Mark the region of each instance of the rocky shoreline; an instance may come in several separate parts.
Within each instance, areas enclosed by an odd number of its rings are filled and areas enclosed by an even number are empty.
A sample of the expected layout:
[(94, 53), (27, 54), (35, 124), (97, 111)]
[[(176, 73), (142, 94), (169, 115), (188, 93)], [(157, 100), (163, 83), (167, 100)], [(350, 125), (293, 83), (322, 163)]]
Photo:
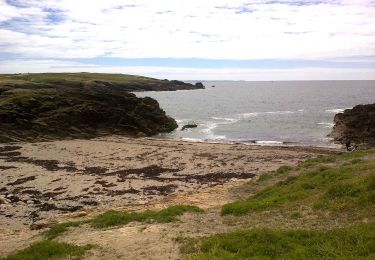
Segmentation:
[(347, 109), (342, 113), (335, 114), (334, 121), (335, 124), (331, 133), (330, 136), (334, 138), (334, 141), (344, 144), (348, 142), (352, 142), (357, 145), (364, 146), (375, 146), (375, 104), (369, 104), (365, 105), (357, 105), (351, 109)]
[(126, 75), (110, 74), (72, 73), (68, 74), (30, 74), (0, 75), (0, 143), (26, 141), (30, 142), (61, 139), (92, 138), (99, 136), (114, 134), (137, 136), (150, 136), (162, 132), (169, 132), (178, 127), (175, 120), (165, 114), (156, 100), (148, 97), (142, 98), (137, 97), (128, 91), (151, 90), (161, 91), (166, 90), (193, 89), (205, 88), (200, 82), (195, 85), (178, 81), (159, 80)]

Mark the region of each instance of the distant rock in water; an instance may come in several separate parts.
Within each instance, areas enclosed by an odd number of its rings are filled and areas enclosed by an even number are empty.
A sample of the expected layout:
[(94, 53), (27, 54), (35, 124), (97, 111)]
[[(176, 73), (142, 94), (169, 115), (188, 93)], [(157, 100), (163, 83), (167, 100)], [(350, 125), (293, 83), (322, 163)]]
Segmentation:
[(334, 122), (335, 124), (332, 133), (329, 135), (334, 138), (334, 140), (341, 143), (345, 143), (349, 140), (357, 144), (367, 145), (371, 146), (375, 146), (375, 104), (369, 104), (367, 105), (358, 105), (351, 109), (346, 109), (343, 113), (339, 113), (335, 115)]
[(188, 128), (194, 128), (198, 127), (198, 125), (194, 123), (192, 123), (184, 125), (181, 129), (181, 131), (183, 131)]
[(162, 132), (169, 132), (177, 128), (177, 123), (160, 108), (157, 101), (149, 97), (139, 98), (127, 91), (142, 90), (162, 90), (193, 89), (197, 86), (177, 81), (158, 80), (142, 77), (114, 74), (68, 73), (58, 74), (32, 74), (0, 75), (0, 142), (21, 141), (34, 141), (73, 138), (89, 138), (109, 134), (122, 134), (138, 136), (150, 136)]

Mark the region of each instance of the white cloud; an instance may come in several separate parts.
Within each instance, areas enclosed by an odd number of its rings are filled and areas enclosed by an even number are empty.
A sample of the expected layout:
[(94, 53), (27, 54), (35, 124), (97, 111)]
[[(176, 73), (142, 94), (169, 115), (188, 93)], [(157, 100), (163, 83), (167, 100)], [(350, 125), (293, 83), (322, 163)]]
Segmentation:
[(127, 0), (97, 0), (83, 1), (71, 0), (27, 1), (27, 7), (23, 8), (9, 5), (4, 0), (0, 0), (0, 45), (3, 52), (32, 57), (57, 58), (81, 58), (105, 56), (131, 58), (154, 57), (230, 59), (326, 59), (355, 56), (375, 56), (375, 6), (369, 1), (343, 1), (339, 3), (328, 1), (324, 3), (299, 5), (290, 1), (270, 4), (265, 1), (225, 0)]
[(56, 60), (4, 60), (0, 62), (0, 72), (5, 73), (27, 73), (50, 72), (90, 72), (113, 73), (120, 73), (138, 75), (142, 75), (162, 79), (166, 78), (170, 79), (191, 80), (249, 80), (258, 81), (281, 80), (375, 80), (375, 69), (331, 68), (311, 68), (307, 67), (303, 68), (285, 69), (261, 69), (239, 68), (222, 68), (218, 69), (200, 68), (183, 68), (161, 67), (154, 67), (136, 66), (132, 67), (120, 66), (100, 66), (92, 64), (84, 64), (77, 62), (68, 62)]

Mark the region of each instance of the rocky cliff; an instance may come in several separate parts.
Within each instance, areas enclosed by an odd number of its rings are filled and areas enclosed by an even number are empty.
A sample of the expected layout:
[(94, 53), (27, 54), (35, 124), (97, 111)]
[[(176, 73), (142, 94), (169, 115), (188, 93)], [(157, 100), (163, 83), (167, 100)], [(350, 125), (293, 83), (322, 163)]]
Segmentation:
[(149, 98), (138, 98), (129, 90), (165, 90), (192, 89), (202, 87), (177, 81), (158, 80), (148, 78), (123, 75), (77, 73), (79, 74), (34, 74), (0, 75), (0, 142), (19, 141), (33, 141), (68, 138), (88, 138), (108, 134), (147, 135), (152, 135), (162, 132), (168, 132), (174, 130), (177, 126), (175, 120), (165, 114), (156, 100)]
[(334, 120), (335, 125), (331, 134), (335, 141), (339, 142), (344, 143), (349, 139), (357, 144), (361, 144), (373, 146), (375, 145), (375, 104), (369, 104), (367, 105), (358, 105), (351, 109), (347, 109), (342, 113), (336, 114)]

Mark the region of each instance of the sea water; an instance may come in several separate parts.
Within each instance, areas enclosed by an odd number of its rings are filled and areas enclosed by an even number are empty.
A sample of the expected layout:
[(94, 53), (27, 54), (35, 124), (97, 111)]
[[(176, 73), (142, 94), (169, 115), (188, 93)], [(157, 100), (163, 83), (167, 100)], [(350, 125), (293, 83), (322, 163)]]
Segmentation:
[[(262, 82), (232, 81), (202, 81), (207, 89), (197, 90), (189, 90), (158, 92), (140, 92), (134, 93), (140, 97), (148, 96), (156, 99), (167, 114), (176, 119), (179, 128), (171, 133), (158, 135), (157, 137), (178, 139), (191, 141), (258, 144), (269, 145), (291, 145), (332, 146), (332, 140), (327, 136), (331, 131), (334, 124), (333, 120), (335, 114), (359, 104), (375, 103), (375, 81), (284, 81)], [(189, 123), (195, 123), (199, 126), (181, 131), (181, 127)]]

